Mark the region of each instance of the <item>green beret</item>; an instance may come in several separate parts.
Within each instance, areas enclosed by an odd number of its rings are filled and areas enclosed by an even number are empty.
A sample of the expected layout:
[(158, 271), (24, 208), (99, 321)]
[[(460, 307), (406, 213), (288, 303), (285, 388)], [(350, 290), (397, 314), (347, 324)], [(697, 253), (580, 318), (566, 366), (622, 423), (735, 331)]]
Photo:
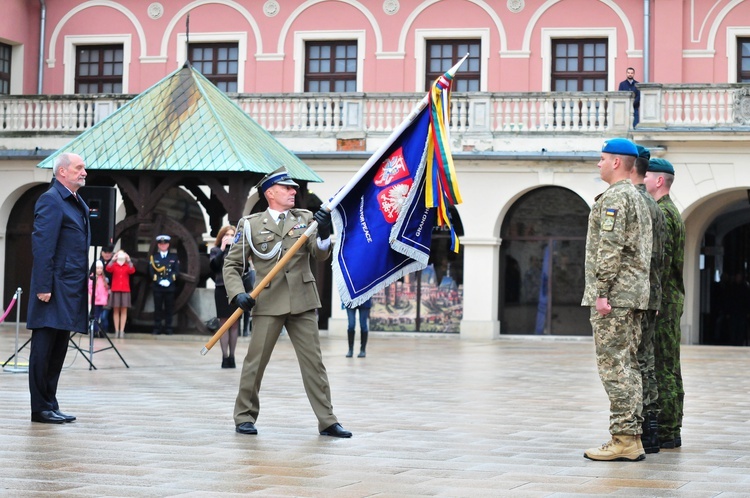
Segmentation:
[(674, 175), (675, 171), (673, 165), (668, 161), (664, 159), (660, 158), (654, 158), (649, 160), (648, 172), (663, 173)]
[(646, 148), (640, 145), (636, 145), (636, 146), (638, 153), (638, 157), (643, 159), (650, 160), (650, 151)]
[(638, 157), (638, 150), (633, 142), (624, 138), (614, 138), (605, 142), (604, 146), (602, 148), (602, 152), (619, 155), (625, 155), (634, 157)]

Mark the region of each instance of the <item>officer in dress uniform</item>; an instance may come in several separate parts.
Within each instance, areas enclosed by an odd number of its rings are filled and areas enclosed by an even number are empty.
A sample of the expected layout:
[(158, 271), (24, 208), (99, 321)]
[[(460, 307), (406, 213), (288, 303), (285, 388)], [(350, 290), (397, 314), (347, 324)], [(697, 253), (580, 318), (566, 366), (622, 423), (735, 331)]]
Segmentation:
[[(253, 308), (253, 331), (247, 353), (243, 363), (239, 389), (234, 410), (235, 431), (244, 434), (258, 434), (255, 425), (260, 409), (259, 392), (264, 372), (281, 331), (285, 327), (297, 356), (306, 393), (318, 421), (318, 430), (321, 435), (344, 438), (352, 437), (352, 433), (342, 428), (333, 412), (329, 383), (321, 354), (316, 311), (321, 305), (314, 276), (311, 270), (311, 258), (327, 259), (331, 251), (331, 229), (330, 212), (322, 210), (313, 216), (310, 211), (294, 208), (297, 184), (283, 167), (263, 177), (257, 188), (267, 199), (269, 207), (267, 211), (243, 217), (238, 224), (233, 245), (225, 259), (223, 271), (224, 281), (229, 300), (247, 312)], [(258, 296), (257, 302), (245, 291), (241, 276), (251, 258), (256, 270), (256, 282), (261, 282), (278, 261), (307, 230), (314, 218), (318, 223), (317, 237), (313, 234)]]
[(172, 322), (174, 311), (174, 305), (176, 289), (176, 281), (179, 274), (179, 263), (177, 255), (169, 252), (169, 247), (171, 239), (170, 235), (158, 235), (156, 239), (157, 249), (150, 258), (149, 273), (152, 283), (152, 290), (154, 302), (154, 326), (152, 334), (156, 335), (164, 333), (170, 336), (173, 332)]

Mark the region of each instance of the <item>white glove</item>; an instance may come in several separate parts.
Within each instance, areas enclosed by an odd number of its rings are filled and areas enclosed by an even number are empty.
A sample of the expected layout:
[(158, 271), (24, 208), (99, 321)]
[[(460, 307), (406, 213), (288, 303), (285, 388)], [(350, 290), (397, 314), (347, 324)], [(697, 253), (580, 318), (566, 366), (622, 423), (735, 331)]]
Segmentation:
[(164, 280), (164, 279), (159, 281), (159, 285), (163, 287), (169, 287), (171, 283), (170, 282), (169, 280)]

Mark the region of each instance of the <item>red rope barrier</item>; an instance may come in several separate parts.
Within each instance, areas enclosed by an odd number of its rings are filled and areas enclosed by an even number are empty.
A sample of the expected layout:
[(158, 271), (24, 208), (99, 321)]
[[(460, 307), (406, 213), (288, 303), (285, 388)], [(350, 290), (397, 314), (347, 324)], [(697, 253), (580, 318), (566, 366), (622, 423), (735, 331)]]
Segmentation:
[(14, 296), (11, 301), (8, 307), (0, 319), (0, 324), (4, 322), (5, 318), (6, 318), (13, 307), (17, 299), (17, 295), (15, 293)]

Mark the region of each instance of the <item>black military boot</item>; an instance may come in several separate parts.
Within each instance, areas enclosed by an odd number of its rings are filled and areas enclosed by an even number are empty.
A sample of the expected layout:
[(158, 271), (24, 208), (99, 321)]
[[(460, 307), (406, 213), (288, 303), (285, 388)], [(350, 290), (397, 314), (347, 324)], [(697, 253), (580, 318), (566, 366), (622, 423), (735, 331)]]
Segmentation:
[(658, 437), (658, 424), (656, 414), (651, 412), (647, 412), (644, 417), (644, 421), (642, 427), (643, 431), (642, 438), (642, 443), (646, 454), (659, 453), (660, 447)]
[(347, 330), (348, 342), (348, 351), (346, 355), (347, 358), (351, 358), (353, 355), (353, 348), (355, 335), (355, 331), (353, 329), (349, 329)]

